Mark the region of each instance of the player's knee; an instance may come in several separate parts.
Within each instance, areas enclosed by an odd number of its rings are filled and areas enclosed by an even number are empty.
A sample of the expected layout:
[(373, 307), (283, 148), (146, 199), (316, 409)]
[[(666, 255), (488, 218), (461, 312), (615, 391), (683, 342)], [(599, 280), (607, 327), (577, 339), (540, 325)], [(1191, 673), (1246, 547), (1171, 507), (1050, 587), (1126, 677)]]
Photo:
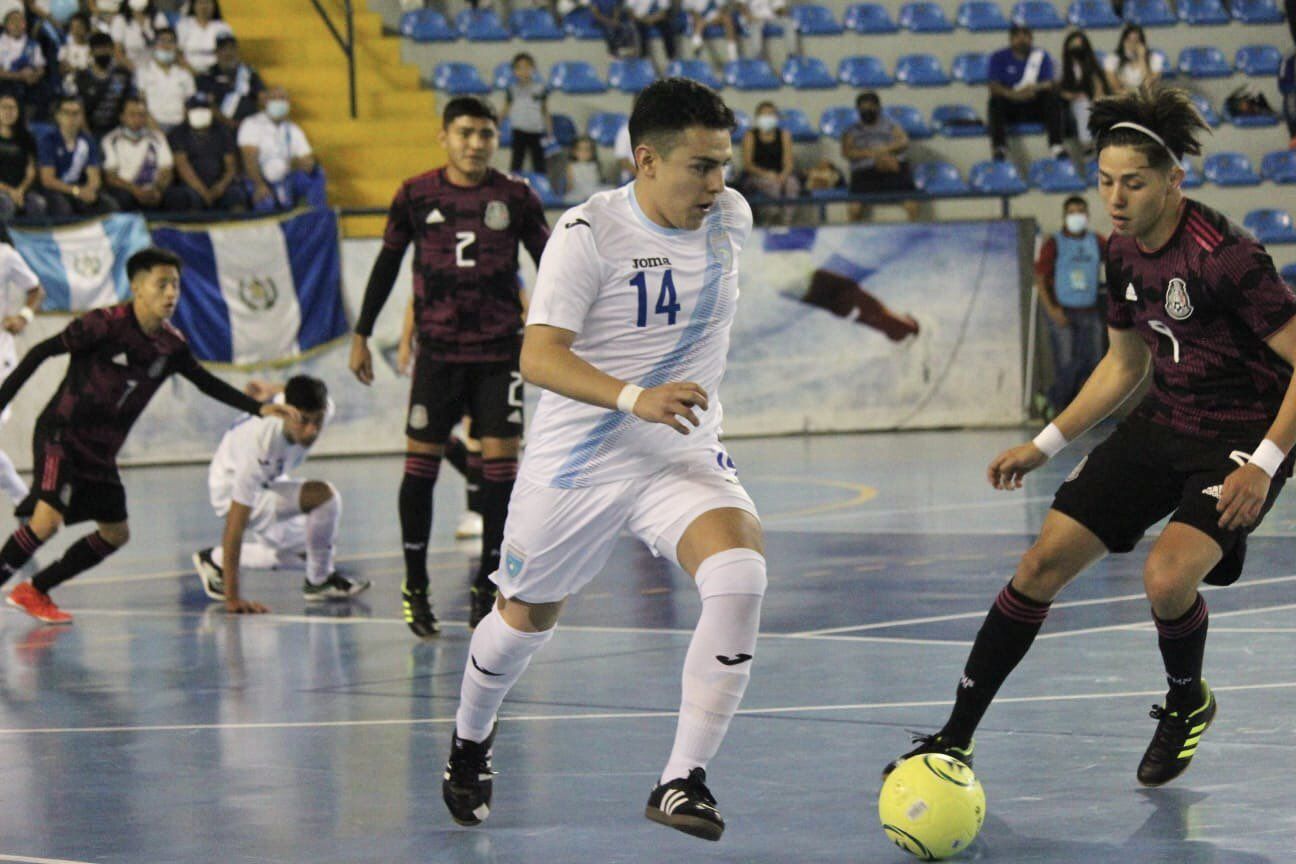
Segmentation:
[(1173, 554), (1158, 553), (1155, 549), (1145, 563), (1143, 576), (1146, 595), (1159, 616), (1173, 615), (1178, 607), (1188, 605), (1196, 591), (1197, 575), (1190, 572), (1190, 566)]
[(130, 539), (130, 531), (127, 523), (118, 523), (109, 525), (99, 525), (98, 532), (105, 541), (115, 548), (119, 549), (126, 545)]
[(733, 548), (714, 554), (703, 560), (697, 569), (696, 581), (700, 595), (704, 600), (710, 597), (724, 595), (746, 595), (763, 597), (768, 585), (766, 560), (761, 553), (749, 548)]
[(1028, 549), (1020, 560), (1012, 582), (1015, 588), (1030, 598), (1044, 602), (1050, 601), (1064, 586), (1066, 581), (1052, 556), (1037, 544)]
[(303, 512), (310, 512), (327, 504), (334, 507), (340, 506), (340, 492), (332, 483), (325, 481), (318, 481), (312, 480), (304, 483), (300, 496), (300, 502)]

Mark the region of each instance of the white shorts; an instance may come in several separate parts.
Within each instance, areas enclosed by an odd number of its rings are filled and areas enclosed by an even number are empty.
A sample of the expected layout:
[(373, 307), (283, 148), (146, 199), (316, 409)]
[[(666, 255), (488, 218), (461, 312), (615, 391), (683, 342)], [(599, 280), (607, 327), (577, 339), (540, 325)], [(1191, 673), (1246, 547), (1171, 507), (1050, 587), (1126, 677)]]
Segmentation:
[(629, 531), (657, 555), (677, 563), (676, 548), (687, 527), (704, 512), (731, 507), (759, 516), (754, 503), (740, 483), (731, 460), (721, 448), (700, 452), (688, 461), (673, 464), (653, 475), (589, 487), (562, 490), (518, 479), (512, 492), (501, 554), (501, 567), (491, 577), (505, 597), (529, 603), (554, 603), (578, 592), (605, 566), (621, 531)]
[(306, 480), (287, 479), (274, 481), (257, 494), (247, 525), (245, 542), (260, 542), (280, 552), (294, 552), (304, 550), (306, 546), (306, 516), (300, 508), (301, 489)]

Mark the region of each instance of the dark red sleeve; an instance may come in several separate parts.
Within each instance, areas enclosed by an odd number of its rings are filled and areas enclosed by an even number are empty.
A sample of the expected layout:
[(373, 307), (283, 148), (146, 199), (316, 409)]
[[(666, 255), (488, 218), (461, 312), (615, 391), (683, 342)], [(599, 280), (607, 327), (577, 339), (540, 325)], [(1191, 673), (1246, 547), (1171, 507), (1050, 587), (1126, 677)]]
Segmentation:
[(1039, 256), (1035, 265), (1035, 273), (1046, 288), (1052, 290), (1057, 253), (1057, 244), (1055, 236), (1049, 236), (1040, 249)]
[(522, 222), (520, 234), (521, 241), (537, 267), (550, 234), (549, 226), (545, 216), (544, 209), (539, 197), (528, 184), (521, 207), (522, 213)]
[(413, 238), (413, 231), (410, 221), (410, 214), (408, 196), (408, 184), (403, 184), (394, 197), (390, 207), (383, 237), (383, 244), (384, 248), (403, 253)]
[(92, 310), (72, 321), (59, 336), (67, 350), (74, 353), (91, 348), (107, 336), (110, 330), (106, 310)]

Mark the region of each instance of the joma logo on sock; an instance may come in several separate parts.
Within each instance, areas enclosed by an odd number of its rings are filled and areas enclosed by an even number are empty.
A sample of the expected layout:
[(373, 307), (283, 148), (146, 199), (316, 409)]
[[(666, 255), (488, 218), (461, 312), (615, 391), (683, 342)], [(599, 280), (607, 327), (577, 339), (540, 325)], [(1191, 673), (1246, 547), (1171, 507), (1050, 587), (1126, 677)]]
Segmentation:
[(976, 686), (975, 681), (966, 675), (960, 677), (960, 689), (971, 689)]

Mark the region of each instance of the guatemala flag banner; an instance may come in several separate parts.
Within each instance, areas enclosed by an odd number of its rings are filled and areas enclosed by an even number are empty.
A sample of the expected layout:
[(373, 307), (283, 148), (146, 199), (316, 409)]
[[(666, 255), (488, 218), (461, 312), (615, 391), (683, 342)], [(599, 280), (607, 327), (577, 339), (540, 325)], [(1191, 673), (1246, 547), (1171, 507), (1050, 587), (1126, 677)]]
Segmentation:
[(13, 228), (10, 233), (15, 247), (38, 277), (46, 292), (43, 308), (47, 311), (80, 311), (114, 304), (129, 297), (129, 281), (126, 275), (126, 260), (135, 252), (149, 245), (149, 233), (143, 217), (138, 214), (115, 214), (105, 218), (62, 228), (34, 230)]
[(181, 298), (172, 322), (186, 335), (196, 357), (203, 361), (242, 364), (259, 364), (288, 359), (345, 334), (347, 327), (341, 296), (341, 269), (337, 218), (331, 210), (318, 209), (280, 218), (197, 226), (170, 225), (153, 228), (153, 243), (178, 254), (184, 262), (181, 281)]

